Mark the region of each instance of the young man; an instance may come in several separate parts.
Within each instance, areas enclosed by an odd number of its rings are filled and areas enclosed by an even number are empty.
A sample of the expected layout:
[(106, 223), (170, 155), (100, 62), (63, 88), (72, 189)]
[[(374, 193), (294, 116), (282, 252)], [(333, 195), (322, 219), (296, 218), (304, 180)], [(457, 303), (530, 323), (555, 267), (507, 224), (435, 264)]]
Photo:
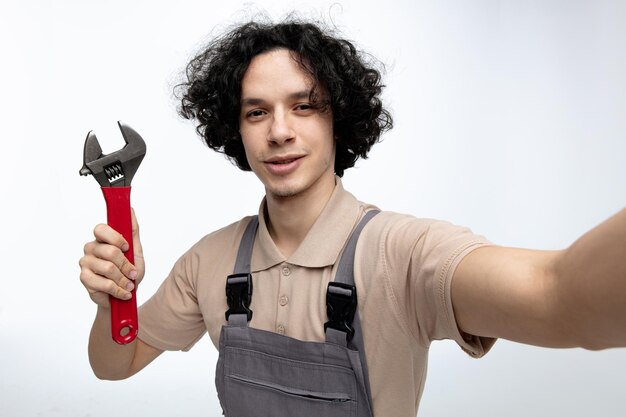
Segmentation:
[[(497, 337), (542, 346), (599, 349), (626, 345), (623, 323), (626, 318), (626, 211), (622, 211), (562, 251), (535, 251), (498, 247), (464, 229), (446, 223), (387, 212), (379, 213), (363, 228), (353, 260), (360, 326), (356, 331), (361, 359), (351, 356), (352, 343), (343, 351), (347, 332), (332, 336), (334, 329), (326, 329), (328, 284), (334, 279), (350, 236), (363, 217), (377, 208), (359, 201), (342, 188), (340, 177), (360, 157), (364, 158), (381, 133), (392, 126), (391, 116), (382, 108), (380, 75), (349, 42), (333, 37), (311, 24), (289, 23), (270, 25), (252, 23), (239, 27), (213, 43), (189, 64), (180, 113), (199, 122), (197, 130), (211, 148), (226, 153), (242, 170), (252, 170), (265, 187), (266, 195), (259, 209), (258, 223), (249, 260), (253, 291), (249, 308), (254, 314), (239, 321), (224, 318), (229, 307), (225, 291), (226, 277), (233, 273), (248, 225), (255, 221), (251, 216), (206, 236), (182, 256), (155, 295), (141, 307), (139, 340), (127, 346), (116, 345), (110, 338), (108, 295), (128, 300), (131, 288), (143, 278), (144, 266), (136, 219), (134, 223), (135, 266), (128, 263), (123, 255), (128, 243), (107, 225), (98, 225), (81, 261), (81, 279), (98, 308), (88, 347), (94, 373), (102, 379), (123, 379), (135, 374), (166, 350), (188, 350), (207, 331), (220, 352), (217, 377), (218, 391), (226, 415), (301, 415), (416, 416), (425, 376), (428, 347), (433, 339), (451, 338), (475, 358), (486, 353)], [(311, 389), (309, 381), (330, 371), (325, 381), (334, 381), (347, 373), (346, 391)], [(230, 331), (240, 332), (249, 345), (229, 345)], [(265, 366), (266, 381), (249, 376)], [(344, 354), (349, 364), (336, 362)], [(294, 373), (288, 382), (283, 381), (286, 373)]]

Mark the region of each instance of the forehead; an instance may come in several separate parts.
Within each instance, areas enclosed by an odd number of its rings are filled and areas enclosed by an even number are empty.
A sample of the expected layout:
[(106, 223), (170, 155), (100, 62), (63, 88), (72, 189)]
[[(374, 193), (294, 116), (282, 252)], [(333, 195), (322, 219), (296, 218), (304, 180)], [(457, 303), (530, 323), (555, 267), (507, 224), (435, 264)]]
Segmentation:
[(298, 91), (304, 89), (312, 89), (314, 82), (310, 74), (305, 71), (297, 61), (297, 55), (292, 51), (285, 49), (275, 49), (258, 55), (252, 59), (243, 77), (241, 87), (241, 93), (242, 97), (261, 95), (273, 94)]

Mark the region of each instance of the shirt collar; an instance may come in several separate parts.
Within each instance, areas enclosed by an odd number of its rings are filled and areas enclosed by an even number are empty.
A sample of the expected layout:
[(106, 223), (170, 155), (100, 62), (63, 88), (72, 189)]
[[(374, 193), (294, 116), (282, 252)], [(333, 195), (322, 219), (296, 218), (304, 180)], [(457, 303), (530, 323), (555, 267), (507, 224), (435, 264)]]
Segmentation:
[(259, 224), (251, 264), (252, 272), (264, 270), (283, 262), (295, 265), (312, 268), (329, 266), (336, 262), (351, 232), (361, 216), (363, 209), (357, 199), (343, 188), (340, 178), (337, 177), (335, 187), (329, 200), (318, 218), (315, 222), (298, 248), (289, 258), (285, 258), (280, 252), (274, 243), (267, 228), (265, 208), (267, 200), (263, 199), (259, 209)]

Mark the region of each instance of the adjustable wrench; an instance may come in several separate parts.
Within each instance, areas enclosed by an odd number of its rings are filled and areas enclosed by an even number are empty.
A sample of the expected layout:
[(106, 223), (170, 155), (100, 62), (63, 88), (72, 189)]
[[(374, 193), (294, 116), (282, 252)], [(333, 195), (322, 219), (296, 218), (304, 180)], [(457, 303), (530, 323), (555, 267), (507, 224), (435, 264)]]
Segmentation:
[[(119, 127), (126, 144), (121, 150), (104, 155), (94, 132), (90, 131), (86, 138), (84, 148), (84, 163), (79, 175), (93, 175), (101, 187), (107, 206), (107, 224), (123, 235), (130, 247), (125, 253), (126, 258), (134, 265), (134, 259), (131, 216), (130, 195), (132, 178), (145, 155), (146, 149), (145, 142), (137, 132), (127, 125), (118, 122)], [(135, 287), (132, 291), (132, 298), (128, 300), (120, 300), (110, 295), (111, 315), (111, 327), (113, 340), (120, 344), (128, 344), (134, 340), (138, 332), (138, 325), (135, 282)]]

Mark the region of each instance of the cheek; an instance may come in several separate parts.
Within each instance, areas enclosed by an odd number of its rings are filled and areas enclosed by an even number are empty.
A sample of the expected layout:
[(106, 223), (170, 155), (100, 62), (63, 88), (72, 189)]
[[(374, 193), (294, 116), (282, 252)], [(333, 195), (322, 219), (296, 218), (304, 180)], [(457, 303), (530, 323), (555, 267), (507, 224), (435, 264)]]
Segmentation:
[(245, 150), (247, 157), (252, 157), (257, 154), (264, 142), (264, 139), (266, 135), (266, 127), (262, 124), (249, 125), (244, 123), (245, 124), (240, 124), (240, 129), (239, 131), (241, 140)]
[(332, 118), (330, 114), (322, 114), (316, 122), (314, 129), (317, 133), (317, 137), (323, 142), (318, 145), (327, 149), (326, 153), (334, 155), (335, 151), (335, 142), (334, 135), (333, 122)]
[(245, 149), (247, 150), (252, 148), (254, 144), (254, 138), (259, 135), (255, 131), (254, 127), (250, 126), (246, 124), (240, 124), (239, 135)]
[(240, 133), (241, 140), (244, 148), (245, 155), (249, 165), (254, 169), (254, 164), (255, 160), (254, 155), (254, 148), (250, 140), (245, 138), (249, 137), (247, 136), (243, 130)]

